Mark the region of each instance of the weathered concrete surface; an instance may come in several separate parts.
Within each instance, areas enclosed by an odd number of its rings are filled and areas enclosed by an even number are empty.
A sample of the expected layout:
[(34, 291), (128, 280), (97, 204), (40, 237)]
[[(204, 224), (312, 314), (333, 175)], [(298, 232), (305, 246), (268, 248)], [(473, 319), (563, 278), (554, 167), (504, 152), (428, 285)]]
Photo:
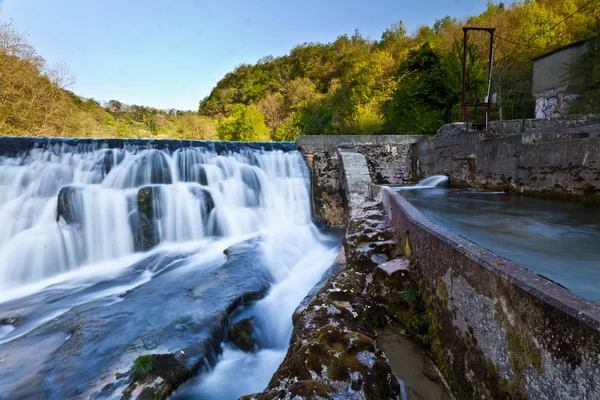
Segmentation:
[(330, 225), (340, 225), (346, 223), (344, 204), (345, 200), (342, 189), (342, 176), (340, 152), (348, 152), (360, 153), (365, 157), (371, 181), (381, 184), (403, 184), (413, 181), (410, 153), (410, 145), (416, 141), (426, 139), (426, 136), (376, 135), (363, 136), (342, 135), (338, 136), (298, 136), (297, 147), (304, 153), (312, 175), (312, 182), (314, 209), (315, 216)]
[(531, 119), (519, 120), (490, 121), (489, 131), (484, 135), (486, 139), (524, 133), (527, 134), (531, 133), (540, 134), (550, 133), (583, 134), (587, 134), (587, 137), (597, 137), (600, 133), (600, 117), (596, 115), (570, 115), (562, 118), (544, 119), (539, 119), (535, 118)]
[(414, 173), (419, 179), (438, 174), (448, 175), (452, 185), (497, 190), (506, 190), (533, 195), (555, 197), (567, 197), (593, 201), (600, 201), (600, 137), (590, 137), (586, 133), (556, 133), (515, 135), (483, 141), (482, 133), (465, 133), (437, 138), (413, 144), (412, 157)]
[(365, 157), (361, 153), (341, 151), (339, 153), (341, 159), (342, 181), (342, 188), (345, 194), (348, 209), (360, 209), (360, 206), (368, 200), (371, 181)]
[(396, 229), (403, 234), (401, 247), (411, 262), (411, 274), (420, 284), (419, 289), (431, 313), (429, 333), (434, 359), (452, 386), (455, 395), (460, 398), (594, 399), (600, 392), (600, 307), (579, 297), (566, 289), (510, 262), (430, 222), (403, 198), (385, 187), (381, 192), (386, 211)]

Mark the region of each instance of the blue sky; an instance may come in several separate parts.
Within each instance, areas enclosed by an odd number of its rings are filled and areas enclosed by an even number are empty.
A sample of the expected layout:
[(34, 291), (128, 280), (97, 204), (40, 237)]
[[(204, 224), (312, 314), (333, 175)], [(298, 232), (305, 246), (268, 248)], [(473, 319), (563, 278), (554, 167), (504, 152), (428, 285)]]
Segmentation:
[(267, 55), (285, 55), (294, 45), (305, 42), (330, 42), (343, 33), (351, 34), (356, 28), (369, 39), (379, 39), (383, 31), (396, 21), (403, 20), (409, 32), (446, 15), (461, 17), (481, 13), (486, 7), (486, 0), (279, 0), (161, 0), (0, 0), (0, 20), (12, 20), (17, 28), (28, 35), (28, 40), (51, 65), (65, 63), (78, 79), (71, 89), (78, 94), (100, 100), (116, 99), (129, 104), (139, 104), (162, 108), (197, 109), (199, 100), (208, 95), (219, 79), (240, 63), (253, 63)]

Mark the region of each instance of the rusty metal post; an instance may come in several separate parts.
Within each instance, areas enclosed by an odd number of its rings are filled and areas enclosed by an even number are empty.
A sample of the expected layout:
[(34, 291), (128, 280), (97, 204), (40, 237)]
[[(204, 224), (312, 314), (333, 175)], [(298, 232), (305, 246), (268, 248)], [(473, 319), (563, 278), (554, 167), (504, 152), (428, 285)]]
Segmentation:
[(467, 59), (467, 36), (468, 28), (463, 27), (464, 36), (463, 43), (463, 60), (462, 83), (462, 91), (461, 114), (461, 118), (463, 122), (466, 122), (467, 117), (466, 112), (465, 99), (466, 93), (466, 75), (467, 69), (466, 65)]
[(522, 120), (521, 129), (521, 133), (525, 134), (525, 128), (526, 110), (526, 106), (524, 98), (522, 101)]
[[(466, 97), (467, 48), (468, 43), (467, 34), (469, 30), (482, 31), (487, 31), (490, 35), (490, 47), (488, 65), (488, 82), (487, 95), (485, 101), (481, 104), (484, 108), (485, 116), (485, 127), (487, 132), (491, 116), (491, 92), (494, 52), (494, 34), (495, 28), (473, 27), (463, 27), (464, 38), (463, 39), (463, 72), (462, 89), (461, 118), (463, 122), (467, 123), (467, 107), (471, 106), (475, 106), (476, 109), (479, 104), (478, 100), (473, 103), (466, 103), (465, 99)], [(475, 111), (475, 116), (477, 116), (477, 108)]]
[(494, 54), (494, 35), (495, 29), (491, 27), (488, 31), (490, 34), (490, 41), (489, 58), (488, 69), (489, 67), (487, 97), (486, 104), (487, 102), (486, 111), (486, 131), (488, 131), (488, 127), (491, 117), (491, 95), (492, 77)]

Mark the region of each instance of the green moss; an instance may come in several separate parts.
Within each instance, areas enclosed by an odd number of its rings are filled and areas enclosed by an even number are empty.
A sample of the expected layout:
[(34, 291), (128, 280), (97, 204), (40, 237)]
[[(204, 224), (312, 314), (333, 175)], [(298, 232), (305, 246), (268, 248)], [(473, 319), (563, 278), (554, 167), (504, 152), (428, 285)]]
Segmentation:
[(525, 368), (528, 364), (532, 366), (538, 373), (538, 374), (543, 372), (542, 359), (541, 351), (533, 342), (530, 338), (524, 335), (515, 327), (509, 325), (507, 335), (507, 339), (511, 360), (511, 367), (514, 363), (514, 370), (515, 374), (524, 372)]
[(513, 374), (513, 379), (502, 383), (503, 389), (510, 393), (512, 398), (527, 398), (526, 388), (524, 387), (525, 373), (527, 365), (531, 365), (539, 375), (543, 372), (542, 357), (541, 350), (536, 346), (531, 338), (521, 329), (512, 325), (503, 310), (499, 300), (494, 307), (494, 318), (498, 322), (499, 326), (504, 327), (507, 333), (506, 337), (509, 354), (509, 361)]
[(395, 227), (395, 238), (398, 242), (397, 248), (393, 250), (392, 256), (395, 258), (403, 256), (412, 261), (412, 249), (411, 249), (408, 237), (409, 237), (409, 231), (410, 230), (406, 229), (402, 232), (399, 227)]
[(230, 326), (228, 330), (230, 340), (234, 343), (237, 347), (245, 352), (250, 352), (254, 347), (255, 343), (252, 335), (254, 328), (251, 317), (240, 321)]
[(409, 231), (407, 228), (403, 233), (402, 237), (401, 238), (401, 244), (403, 251), (404, 256), (411, 261), (412, 257), (412, 250), (410, 246), (409, 237)]
[(402, 300), (409, 305), (414, 303), (419, 297), (419, 292), (418, 288), (414, 287), (407, 287), (409, 288), (405, 288), (402, 292)]
[(138, 376), (144, 376), (150, 373), (154, 368), (154, 360), (152, 355), (143, 355), (136, 358), (134, 362), (134, 374)]
[(442, 279), (438, 277), (436, 288), (437, 294), (444, 306), (446, 306), (448, 302), (448, 291), (446, 285)]

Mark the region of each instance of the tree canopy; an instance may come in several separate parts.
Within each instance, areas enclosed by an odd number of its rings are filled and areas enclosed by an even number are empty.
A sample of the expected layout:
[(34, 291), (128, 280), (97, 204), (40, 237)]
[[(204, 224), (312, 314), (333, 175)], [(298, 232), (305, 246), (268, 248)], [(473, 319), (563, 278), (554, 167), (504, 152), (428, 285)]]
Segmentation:
[[(397, 22), (383, 32), (380, 40), (365, 39), (357, 30), (352, 36), (341, 35), (332, 43), (305, 43), (296, 47), (283, 57), (269, 57), (254, 65), (242, 65), (219, 81), (209, 96), (200, 102), (199, 111), (202, 115), (219, 118), (228, 116), (234, 104), (254, 105), (264, 115), (266, 124), (274, 140), (291, 140), (298, 134), (433, 134), (442, 124), (460, 120), (460, 99), (462, 72), (462, 26), (496, 27), (495, 61), (492, 92), (498, 93), (498, 104), (493, 111), (493, 119), (521, 118), (524, 104), (529, 116), (533, 117), (533, 101), (531, 93), (533, 58), (550, 50), (593, 35), (599, 7), (584, 0), (525, 0), (508, 5), (489, 1), (486, 10), (479, 15), (459, 20), (450, 16), (435, 21), (432, 26), (421, 26), (412, 34), (408, 33), (402, 21)], [(490, 39), (486, 32), (470, 32), (467, 67), (468, 97), (484, 99), (487, 89), (487, 61)], [(592, 63), (591, 58), (581, 62)]]
[[(524, 105), (529, 116), (533, 116), (533, 101), (531, 94), (533, 57), (578, 40), (595, 36), (600, 32), (598, 0), (524, 0), (507, 4), (489, 1), (486, 10), (479, 15), (461, 19), (447, 16), (409, 33), (401, 20), (385, 30), (379, 40), (366, 39), (357, 30), (351, 35), (341, 35), (331, 43), (302, 43), (282, 57), (265, 56), (254, 65), (241, 64), (219, 81), (209, 95), (200, 101), (198, 112), (187, 112), (124, 104), (114, 99), (102, 104), (95, 100), (80, 98), (68, 90), (75, 80), (65, 67), (49, 68), (11, 23), (0, 23), (0, 135), (184, 138), (212, 140), (295, 140), (298, 135), (373, 134), (433, 134), (442, 124), (459, 120), (462, 71), (462, 26), (491, 27), (497, 29), (492, 92), (498, 93), (498, 104), (493, 110), (493, 119), (522, 118)], [(483, 99), (487, 90), (488, 33), (470, 31), (467, 65), (468, 96)], [(590, 41), (590, 52), (570, 68), (571, 73), (589, 72), (587, 102), (575, 103), (581, 112), (599, 112), (598, 39)]]

